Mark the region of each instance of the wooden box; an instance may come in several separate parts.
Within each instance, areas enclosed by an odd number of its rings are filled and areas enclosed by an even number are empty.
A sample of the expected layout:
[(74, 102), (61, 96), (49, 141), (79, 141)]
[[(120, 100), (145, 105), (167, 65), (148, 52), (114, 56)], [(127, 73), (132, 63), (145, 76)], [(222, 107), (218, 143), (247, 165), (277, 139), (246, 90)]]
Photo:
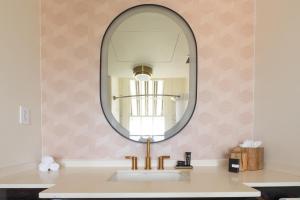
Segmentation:
[(260, 147), (256, 148), (242, 148), (242, 151), (246, 153), (247, 153), (247, 170), (252, 171), (258, 170), (262, 170), (264, 167), (264, 149), (263, 147)]

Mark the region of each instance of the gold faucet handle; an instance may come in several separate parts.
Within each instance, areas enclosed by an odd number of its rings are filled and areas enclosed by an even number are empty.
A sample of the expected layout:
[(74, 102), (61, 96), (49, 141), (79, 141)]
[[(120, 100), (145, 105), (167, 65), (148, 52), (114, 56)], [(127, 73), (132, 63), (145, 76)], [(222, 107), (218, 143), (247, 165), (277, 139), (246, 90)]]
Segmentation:
[(168, 159), (171, 157), (169, 156), (159, 156), (158, 161), (158, 168), (159, 170), (163, 170), (164, 168), (164, 159)]
[(133, 170), (137, 170), (138, 169), (137, 164), (137, 156), (125, 156), (125, 159), (131, 159), (132, 163), (131, 168)]

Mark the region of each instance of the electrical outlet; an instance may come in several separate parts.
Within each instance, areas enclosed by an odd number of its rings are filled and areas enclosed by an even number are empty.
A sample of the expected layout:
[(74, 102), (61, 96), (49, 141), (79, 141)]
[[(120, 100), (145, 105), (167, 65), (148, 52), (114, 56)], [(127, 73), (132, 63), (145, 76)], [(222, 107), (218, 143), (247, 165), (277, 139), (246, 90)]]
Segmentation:
[(23, 124), (27, 125), (30, 124), (30, 109), (21, 105), (19, 108), (19, 124)]

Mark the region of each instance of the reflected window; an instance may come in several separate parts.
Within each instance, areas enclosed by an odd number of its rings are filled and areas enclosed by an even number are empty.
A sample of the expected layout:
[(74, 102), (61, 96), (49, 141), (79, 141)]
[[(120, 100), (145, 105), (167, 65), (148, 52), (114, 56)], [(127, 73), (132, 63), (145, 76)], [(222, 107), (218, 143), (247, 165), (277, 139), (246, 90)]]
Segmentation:
[(165, 118), (163, 115), (163, 96), (162, 98), (163, 92), (164, 84), (163, 80), (138, 81), (134, 80), (130, 80), (130, 95), (136, 96), (131, 99), (131, 112), (130, 116), (129, 125), (130, 138), (136, 140), (140, 140), (141, 138), (145, 138), (152, 137), (154, 141), (164, 139), (165, 125)]

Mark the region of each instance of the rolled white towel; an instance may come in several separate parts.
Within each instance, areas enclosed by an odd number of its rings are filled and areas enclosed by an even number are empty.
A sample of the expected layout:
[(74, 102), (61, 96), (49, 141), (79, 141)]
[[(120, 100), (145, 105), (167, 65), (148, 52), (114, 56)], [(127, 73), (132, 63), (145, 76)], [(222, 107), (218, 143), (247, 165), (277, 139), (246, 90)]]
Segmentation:
[(50, 170), (53, 171), (58, 171), (60, 167), (61, 166), (57, 163), (55, 162), (50, 165)]
[(49, 165), (53, 163), (54, 162), (54, 158), (51, 156), (43, 156), (41, 162), (45, 164), (49, 164)]
[(45, 172), (49, 170), (50, 169), (50, 165), (44, 163), (40, 163), (38, 167), (39, 171)]

